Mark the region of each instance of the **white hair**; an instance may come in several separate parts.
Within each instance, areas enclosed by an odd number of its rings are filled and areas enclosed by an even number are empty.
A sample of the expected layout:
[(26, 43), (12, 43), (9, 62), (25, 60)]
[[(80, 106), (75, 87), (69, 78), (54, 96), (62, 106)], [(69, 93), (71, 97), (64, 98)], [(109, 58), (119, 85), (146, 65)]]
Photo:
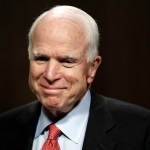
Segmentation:
[(52, 19), (55, 18), (62, 18), (67, 19), (71, 21), (75, 22), (81, 25), (85, 31), (85, 33), (88, 39), (87, 54), (87, 62), (92, 62), (97, 55), (98, 55), (99, 37), (99, 33), (97, 24), (93, 18), (85, 12), (82, 10), (78, 8), (72, 6), (68, 6), (64, 5), (65, 6), (56, 6), (40, 15), (34, 22), (31, 27), (28, 35), (29, 37), (29, 47), (28, 45), (29, 59), (30, 57), (32, 48), (32, 44), (31, 40), (32, 38), (32, 34), (36, 26), (39, 22), (45, 15), (50, 14), (50, 16)]

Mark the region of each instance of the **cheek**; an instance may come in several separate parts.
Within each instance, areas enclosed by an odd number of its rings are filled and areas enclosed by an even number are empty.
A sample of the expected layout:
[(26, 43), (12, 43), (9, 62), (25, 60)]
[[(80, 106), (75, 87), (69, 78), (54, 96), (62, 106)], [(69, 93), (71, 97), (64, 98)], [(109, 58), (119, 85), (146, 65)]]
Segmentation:
[(30, 66), (29, 73), (29, 82), (30, 88), (34, 89), (33, 88), (33, 84), (35, 79), (36, 79), (37, 73), (36, 73), (34, 68), (31, 64)]
[(32, 64), (30, 65), (29, 76), (29, 85), (32, 91), (36, 91), (34, 90), (37, 89), (37, 82), (39, 77), (41, 73), (40, 74), (41, 70), (39, 69), (37, 69), (39, 68)]
[(36, 79), (37, 78), (43, 73), (43, 67), (38, 66), (34, 64), (31, 64), (30, 67), (30, 72), (29, 70), (30, 73), (29, 74), (32, 79)]
[(87, 69), (82, 67), (83, 68), (79, 67), (81, 68), (75, 68), (74, 70), (70, 70), (69, 72), (69, 70), (65, 71), (63, 75), (66, 81), (70, 82), (72, 85), (80, 86), (81, 87), (87, 85)]

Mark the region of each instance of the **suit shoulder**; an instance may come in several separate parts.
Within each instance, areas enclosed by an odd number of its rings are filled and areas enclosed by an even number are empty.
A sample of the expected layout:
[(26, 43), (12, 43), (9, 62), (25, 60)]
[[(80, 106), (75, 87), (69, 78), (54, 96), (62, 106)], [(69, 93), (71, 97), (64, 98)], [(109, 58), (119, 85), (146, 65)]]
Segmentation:
[(122, 112), (129, 114), (133, 114), (137, 115), (137, 114), (141, 115), (139, 114), (144, 115), (150, 115), (150, 110), (146, 108), (139, 106), (138, 105), (127, 102), (120, 100), (112, 98), (105, 97), (109, 108), (110, 108), (111, 111), (116, 111), (120, 112), (124, 113)]
[(110, 111), (114, 116), (126, 117), (131, 118), (129, 117), (134, 118), (132, 117), (137, 118), (149, 118), (150, 121), (150, 110), (146, 108), (144, 108), (140, 106), (126, 102), (124, 102), (124, 101), (113, 98), (108, 97), (101, 95), (95, 94), (97, 95), (93, 94), (96, 96), (94, 96), (98, 104), (96, 105), (100, 107), (101, 107), (106, 110)]
[(10, 120), (8, 119), (12, 120), (18, 116), (22, 113), (26, 112), (29, 113), (35, 111), (33, 110), (38, 110), (36, 108), (40, 107), (40, 105), (38, 101), (33, 101), (33, 102), (26, 104), (22, 106), (20, 106), (11, 110), (5, 112), (1, 114), (0, 115), (0, 120), (4, 120), (2, 119), (7, 120), (7, 119)]

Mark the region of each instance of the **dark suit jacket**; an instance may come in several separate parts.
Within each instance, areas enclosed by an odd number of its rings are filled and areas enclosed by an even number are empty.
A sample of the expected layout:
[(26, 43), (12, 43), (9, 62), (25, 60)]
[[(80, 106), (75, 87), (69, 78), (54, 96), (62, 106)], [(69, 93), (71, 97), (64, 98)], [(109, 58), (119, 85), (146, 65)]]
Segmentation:
[[(92, 93), (92, 97), (89, 120), (86, 131), (85, 138), (83, 145), (83, 150), (150, 150), (150, 111), (143, 108), (109, 98)], [(0, 115), (0, 150), (31, 150), (35, 131), (40, 112), (41, 106), (42, 105), (37, 101), (27, 105), (8, 112), (4, 114)]]

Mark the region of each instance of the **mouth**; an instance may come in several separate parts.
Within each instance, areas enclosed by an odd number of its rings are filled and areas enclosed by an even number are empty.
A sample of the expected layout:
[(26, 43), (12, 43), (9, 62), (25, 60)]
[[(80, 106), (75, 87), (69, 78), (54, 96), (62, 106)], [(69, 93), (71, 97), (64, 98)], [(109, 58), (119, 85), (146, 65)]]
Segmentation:
[(58, 95), (62, 93), (66, 90), (66, 87), (57, 86), (53, 86), (49, 85), (50, 86), (44, 85), (40, 85), (41, 88), (44, 93), (52, 96)]

